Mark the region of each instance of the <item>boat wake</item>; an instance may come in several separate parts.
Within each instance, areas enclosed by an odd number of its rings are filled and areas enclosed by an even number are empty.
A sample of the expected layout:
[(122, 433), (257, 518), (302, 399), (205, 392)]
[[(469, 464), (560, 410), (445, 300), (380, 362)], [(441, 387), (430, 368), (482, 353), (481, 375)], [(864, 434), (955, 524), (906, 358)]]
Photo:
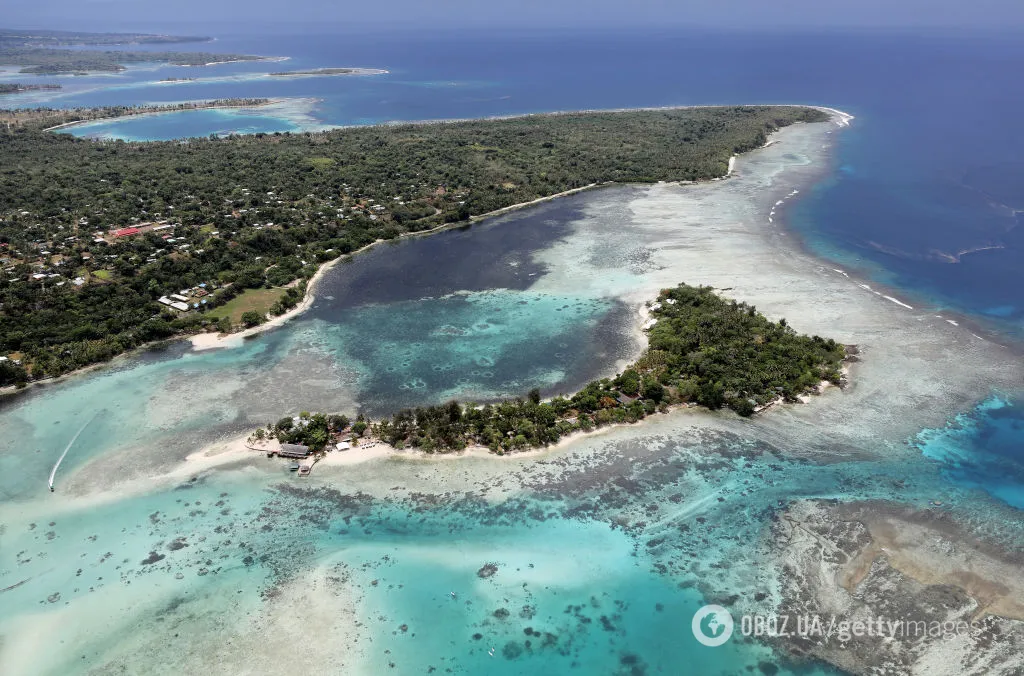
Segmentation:
[(48, 483), (50, 491), (54, 492), (54, 482), (56, 473), (60, 465), (72, 447), (79, 437), (89, 425), (95, 419), (98, 413), (92, 416), (78, 431), (71, 440), (53, 467), (49, 476)]

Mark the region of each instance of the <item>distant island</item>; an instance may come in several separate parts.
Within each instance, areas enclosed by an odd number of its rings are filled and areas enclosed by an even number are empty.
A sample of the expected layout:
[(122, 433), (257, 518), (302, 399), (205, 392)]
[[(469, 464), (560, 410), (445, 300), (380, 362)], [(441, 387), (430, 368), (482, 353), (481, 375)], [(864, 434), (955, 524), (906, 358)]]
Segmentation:
[(125, 64), (149, 62), (157, 62), (188, 66), (200, 66), (223, 62), (268, 60), (260, 56), (203, 52), (156, 51), (150, 52), (82, 50), (63, 49), (74, 46), (114, 46), (140, 44), (174, 44), (212, 41), (210, 37), (157, 35), (129, 33), (98, 33), (55, 31), (21, 31), (0, 29), (0, 65), (22, 66), (20, 72), (28, 74), (86, 74), (90, 72), (119, 72), (125, 70)]
[(159, 82), (163, 83), (186, 82), (195, 81), (195, 78), (189, 78), (185, 77), (183, 78), (170, 77), (159, 80)]
[(173, 44), (203, 42), (211, 42), (214, 38), (203, 36), (176, 36), (161, 34), (85, 32), (52, 30), (16, 30), (0, 28), (0, 44), (7, 46), (38, 47), (56, 47), (89, 45), (96, 46), (114, 46), (130, 44)]
[[(0, 387), (58, 375), (108, 359), (152, 341), (207, 332), (228, 333), (260, 324), (295, 307), (305, 297), (306, 285), (325, 263), (381, 241), (440, 228), (531, 201), (610, 182), (700, 181), (726, 177), (732, 155), (764, 146), (771, 131), (794, 123), (826, 121), (830, 115), (819, 109), (794, 106), (737, 106), (536, 115), (490, 120), (363, 127), (304, 134), (267, 134), (146, 143), (105, 142), (46, 132), (57, 125), (112, 116), (166, 111), (171, 107), (0, 111), (0, 256), (0, 355), (21, 363), (0, 372)], [(179, 108), (224, 105), (204, 102)]]
[(711, 288), (683, 285), (663, 290), (649, 309), (654, 322), (649, 331), (649, 345), (640, 358), (616, 377), (591, 382), (574, 395), (541, 402), (539, 390), (533, 390), (525, 397), (482, 406), (463, 405), (455, 401), (442, 405), (403, 410), (374, 424), (361, 417), (351, 427), (344, 415), (304, 414), (299, 425), (290, 417), (256, 430), (249, 439), (258, 442), (273, 439), (319, 452), (333, 439), (355, 439), (367, 433), (397, 449), (410, 447), (430, 453), (462, 450), (468, 446), (482, 446), (497, 454), (555, 443), (570, 433), (589, 431), (610, 424), (633, 423), (673, 405), (693, 404), (714, 410), (725, 407), (748, 417), (778, 401), (796, 401), (802, 394), (819, 392), (823, 384), (842, 385), (841, 363), (848, 358), (847, 348), (831, 339), (799, 335), (783, 320), (772, 322), (748, 305), (719, 297)]
[(26, 84), (4, 83), (0, 83), (0, 95), (7, 94), (20, 93), (29, 91), (46, 90), (58, 90), (62, 89), (62, 85), (58, 84)]
[(388, 71), (381, 69), (357, 68), (318, 68), (316, 69), (301, 70), (269, 73), (270, 76), (278, 77), (297, 76), (320, 76), (343, 75), (363, 75), (386, 74)]

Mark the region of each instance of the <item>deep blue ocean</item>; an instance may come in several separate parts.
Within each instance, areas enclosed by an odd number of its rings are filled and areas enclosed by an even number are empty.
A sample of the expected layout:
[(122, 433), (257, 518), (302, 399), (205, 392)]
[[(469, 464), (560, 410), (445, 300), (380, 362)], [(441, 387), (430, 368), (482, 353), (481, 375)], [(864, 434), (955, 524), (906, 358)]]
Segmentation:
[[(1019, 334), (1024, 322), (1024, 228), (1020, 228), (1024, 198), (1024, 138), (1018, 119), (1024, 103), (1018, 75), (1024, 68), (1024, 43), (1002, 35), (782, 34), (687, 32), (646, 32), (569, 35), (560, 33), (516, 34), (375, 33), (371, 34), (224, 34), (217, 29), (218, 42), (193, 48), (291, 57), (283, 63), (228, 64), (204, 68), (163, 67), (102, 78), (61, 78), (67, 90), (49, 105), (69, 106), (147, 103), (242, 96), (318, 98), (309, 115), (324, 124), (362, 124), (386, 121), (477, 117), (553, 110), (730, 103), (809, 103), (839, 108), (856, 116), (854, 127), (844, 133), (836, 174), (799, 205), (796, 221), (809, 246), (940, 306), (1000, 322), (1003, 329)], [(210, 134), (220, 131), (283, 131), (291, 128), (286, 120), (252, 115), (241, 122), (210, 113), (173, 123), (155, 119), (121, 130), (136, 137)], [(258, 73), (340, 65), (389, 69), (389, 75), (373, 77), (266, 78)], [(197, 82), (168, 86), (154, 81), (167, 77), (196, 77)]]

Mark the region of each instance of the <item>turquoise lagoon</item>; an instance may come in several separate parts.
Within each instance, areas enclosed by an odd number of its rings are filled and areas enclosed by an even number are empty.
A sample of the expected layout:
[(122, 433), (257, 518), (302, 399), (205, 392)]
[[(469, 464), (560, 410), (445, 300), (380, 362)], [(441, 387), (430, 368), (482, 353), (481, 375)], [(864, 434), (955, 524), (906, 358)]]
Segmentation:
[[(638, 352), (632, 312), (621, 302), (582, 287), (571, 295), (532, 291), (528, 288), (544, 274), (544, 267), (532, 261), (532, 253), (559, 239), (576, 211), (572, 200), (477, 225), (378, 247), (336, 267), (318, 287), (314, 306), (289, 324), (234, 349), (194, 352), (183, 342), (120, 360), (96, 373), (31, 390), (0, 402), (5, 428), (12, 431), (0, 438), (0, 466), (13, 473), (46, 474), (55, 459), (51, 451), (62, 448), (88, 423), (61, 466), (57, 481), (83, 467), (102, 481), (104, 457), (115, 451), (134, 457), (132, 465), (117, 472), (142, 475), (171, 466), (206, 443), (306, 410), (361, 412), (377, 416), (405, 407), (456, 399), (482, 402), (539, 388), (547, 395), (571, 392), (593, 377), (614, 373), (615, 365)], [(46, 489), (45, 483), (18, 482), (0, 487), (6, 497), (25, 497)]]
[[(683, 663), (711, 674), (780, 663), (767, 647), (737, 642), (717, 651), (698, 646), (689, 633), (688, 620), (703, 601), (692, 570), (686, 557), (698, 552), (703, 566), (722, 556), (740, 564), (745, 542), (721, 521), (680, 540), (677, 526), (699, 515), (716, 522), (735, 508), (735, 501), (675, 515), (668, 511), (649, 528), (623, 529), (621, 523), (652, 513), (616, 484), (628, 477), (651, 489), (669, 469), (686, 471), (667, 485), (672, 493), (724, 493), (716, 481), (748, 464), (751, 472), (771, 471), (755, 450), (724, 463), (729, 469), (695, 465), (684, 449), (666, 447), (626, 476), (606, 460), (589, 465), (585, 485), (569, 491), (540, 483), (532, 495), (492, 505), (471, 496), (380, 500), (327, 487), (294, 488), (294, 480), (265, 471), (237, 478), (228, 472), (185, 481), (165, 491), (70, 512), (5, 518), (3, 565), (12, 588), (4, 591), (5, 614), (15, 611), (22, 630), (4, 622), (7, 664), (25, 665), (33, 643), (22, 646), (26, 627), (42, 633), (55, 649), (31, 656), (35, 668), (18, 673), (61, 673), (80, 668), (143, 670), (195, 670), (211, 633), (223, 644), (240, 638), (222, 627), (226, 617), (243, 618), (274, 602), (274, 594), (318, 567), (361, 592), (355, 600), (366, 635), (344, 649), (361, 655), (358, 668), (370, 674), (394, 667), (397, 673), (427, 673), (431, 666), (463, 673), (521, 673), (528, 669), (550, 674), (615, 669), (625, 672), (672, 671)], [(498, 568), (492, 578), (481, 578), (477, 572), (489, 562)], [(832, 673), (826, 670), (792, 665), (793, 673)], [(716, 552), (702, 551), (701, 539), (715, 539)], [(329, 654), (333, 646), (317, 645), (308, 650)], [(256, 664), (232, 660), (232, 671)], [(807, 466), (796, 480), (821, 472)], [(389, 480), (405, 482), (400, 469)]]
[[(773, 572), (766, 570), (758, 542), (776, 510), (796, 497), (919, 501), (939, 495), (953, 501), (973, 499), (971, 493), (948, 486), (936, 468), (907, 457), (871, 462), (792, 459), (780, 449), (727, 434), (683, 427), (668, 419), (656, 422), (639, 437), (620, 434), (573, 456), (482, 466), (469, 459), (430, 465), (397, 461), (349, 470), (300, 485), (278, 465), (264, 461), (240, 470), (199, 471), (140, 494), (75, 498), (63, 484), (49, 502), (4, 503), (0, 567), (5, 611), (0, 617), (4, 664), (15, 673), (66, 673), (70, 670), (195, 671), (216, 649), (224, 671), (267, 668), (263, 651), (241, 656), (230, 647), (264, 635), (246, 625), (300, 585), (314, 586), (314, 605), (341, 596), (331, 611), (355, 613), (360, 627), (341, 647), (329, 644), (329, 626), (306, 628), (321, 668), (339, 653), (347, 673), (423, 673), (451, 669), (456, 673), (673, 673), (683, 664), (705, 674), (763, 673), (829, 674), (824, 666), (783, 661), (767, 646), (738, 639), (717, 650), (698, 645), (689, 633), (689, 618), (704, 602), (751, 602), (756, 592), (771, 596)], [(308, 616), (285, 608), (294, 623)], [(489, 563), (497, 569), (490, 578), (480, 574)], [(307, 580), (317, 570), (324, 572), (315, 586)]]
[[(778, 578), (765, 541), (776, 514), (794, 499), (889, 500), (916, 506), (938, 499), (956, 514), (1012, 539), (1020, 514), (998, 498), (1008, 494), (960, 480), (916, 448), (861, 448), (854, 458), (836, 451), (829, 439), (781, 411), (754, 425), (728, 416), (675, 414), (650, 420), (541, 457), (419, 460), (403, 457), (319, 470), (303, 484), (277, 463), (258, 457), (219, 467), (182, 459), (198, 449), (299, 409), (385, 412), (400, 406), (515, 395), (537, 386), (549, 394), (572, 389), (636, 353), (633, 308), (608, 292), (607, 283), (629, 288), (660, 268), (644, 252), (650, 235), (623, 231), (637, 189), (622, 187), (577, 196), (465, 228), (377, 247), (333, 269), (318, 287), (313, 307), (283, 327), (231, 349), (197, 352), (182, 343), (123, 359), (101, 370), (9, 397), (0, 404), (0, 669), (6, 673), (258, 671), (301, 668), (312, 673), (677, 673), (681, 664), (697, 673), (831, 674), (823, 664), (791, 661), (763, 643), (740, 637), (714, 650), (697, 644), (688, 627), (694, 611), (708, 601), (744, 610), (777, 600)], [(1007, 435), (1019, 432), (1019, 408), (1000, 398), (997, 412)], [(580, 238), (592, 242), (597, 235), (620, 255), (580, 255)], [(80, 430), (56, 478), (55, 494), (45, 488), (51, 465)], [(981, 417), (974, 427), (958, 423), (955, 433), (983, 437), (993, 424)], [(606, 230), (616, 230), (636, 248), (617, 246)], [(998, 481), (1011, 483), (1014, 465), (1005, 464)], [(577, 254), (559, 263), (559, 246)], [(713, 221), (714, 204), (701, 209)]]
[(85, 138), (101, 140), (120, 139), (128, 141), (162, 141), (201, 136), (243, 134), (293, 132), (302, 131), (302, 127), (285, 117), (264, 113), (258, 108), (217, 108), (132, 116), (114, 121), (95, 121), (64, 128), (62, 132)]
[(969, 412), (956, 415), (945, 428), (924, 430), (917, 436), (916, 444), (925, 456), (941, 464), (945, 476), (951, 481), (964, 486), (977, 488), (1018, 509), (1024, 510), (1024, 458), (1021, 453), (1024, 436), (1024, 414), (1007, 395), (995, 394)]
[[(4, 399), (0, 410), (0, 673), (265, 671), (273, 667), (317, 673), (679, 673), (833, 673), (821, 665), (787, 660), (767, 645), (738, 637), (717, 650), (697, 645), (688, 629), (693, 610), (708, 601), (744, 610), (777, 600), (779, 573), (764, 544), (774, 519), (793, 499), (888, 500), (921, 508), (939, 500), (952, 515), (1019, 545), (1022, 413), (1014, 394), (904, 440), (879, 437), (851, 452), (808, 414), (783, 410), (752, 423), (718, 415), (664, 416), (536, 458), (391, 459), (317, 471), (304, 485), (277, 464), (259, 457), (215, 469), (182, 459), (202, 448), (301, 409), (379, 413), (410, 405), (521, 395), (534, 386), (552, 395), (609, 372), (636, 353), (633, 307), (610, 290), (628, 289), (656, 266), (628, 239), (630, 187), (567, 199), (465, 229), (379, 247), (335, 268), (319, 286), (314, 307), (285, 326), (232, 349), (196, 353), (181, 343), (118, 361), (104, 369)], [(603, 71), (584, 97), (563, 82), (526, 78), (510, 88), (532, 96), (509, 100), (489, 82), (460, 86), (432, 77), (430, 87), (396, 77), (355, 80), (339, 78), (227, 88), (223, 95), (305, 96), (328, 81), (340, 94), (324, 104), (334, 122), (453, 117), (547, 109), (689, 102), (664, 98), (663, 69), (651, 68), (659, 79), (608, 86)], [(204, 135), (242, 125), (228, 111), (134, 119), (136, 138), (154, 137), (146, 125), (169, 124), (167, 134)], [(593, 237), (613, 242), (584, 262), (550, 254), (590, 223), (593, 205), (615, 208)], [(829, 69), (814, 92), (758, 77), (770, 99), (843, 101), (827, 84), (845, 80)], [(138, 102), (138, 87), (70, 94), (69, 104)], [(149, 102), (187, 99), (204, 84), (145, 89)], [(81, 429), (56, 477), (56, 493), (45, 488), (52, 464)], [(704, 84), (704, 97), (731, 101), (733, 96)], [(473, 62), (485, 73), (493, 56), (485, 48)], [(702, 273), (698, 265), (677, 275), (691, 282)], [(702, 205), (711, 224), (716, 205)]]

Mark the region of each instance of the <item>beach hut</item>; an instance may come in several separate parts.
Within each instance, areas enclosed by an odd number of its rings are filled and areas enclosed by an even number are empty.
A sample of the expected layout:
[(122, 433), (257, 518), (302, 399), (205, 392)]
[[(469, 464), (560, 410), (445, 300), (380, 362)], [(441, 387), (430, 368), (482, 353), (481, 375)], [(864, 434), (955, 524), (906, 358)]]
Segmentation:
[(308, 446), (297, 444), (282, 443), (278, 454), (280, 457), (291, 458), (306, 458), (310, 454), (310, 450)]
[(348, 442), (339, 442), (336, 446), (338, 451), (346, 451), (351, 449), (351, 444)]

